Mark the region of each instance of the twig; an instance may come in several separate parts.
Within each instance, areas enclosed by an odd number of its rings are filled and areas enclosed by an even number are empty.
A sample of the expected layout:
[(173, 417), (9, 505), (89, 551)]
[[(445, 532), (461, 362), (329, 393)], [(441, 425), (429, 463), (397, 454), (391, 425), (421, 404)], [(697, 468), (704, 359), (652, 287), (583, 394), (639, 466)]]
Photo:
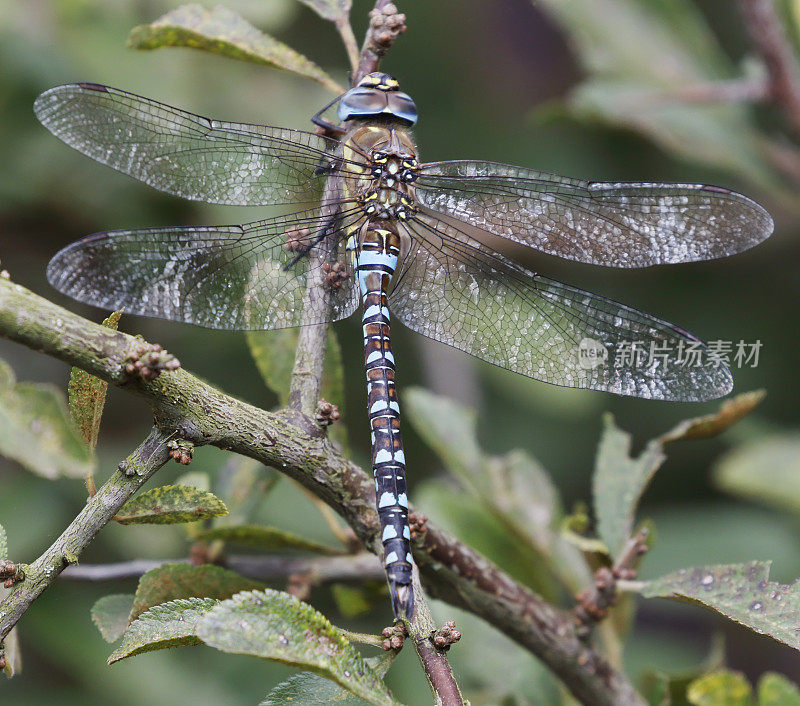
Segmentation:
[[(199, 445), (208, 444), (250, 457), (291, 476), (335, 508), (371, 551), (381, 553), (373, 478), (341, 455), (337, 447), (319, 434), (317, 425), (301, 415), (287, 412), (270, 413), (232, 398), (181, 369), (163, 374), (156, 380), (127, 377), (123, 366), (128, 351), (138, 342), (134, 337), (92, 323), (7, 280), (0, 278), (0, 335), (81, 368), (146, 400), (161, 427), (178, 429), (181, 435)], [(610, 669), (606, 662), (578, 638), (572, 618), (512, 579), (489, 560), (428, 522), (423, 540), (414, 546), (414, 555), (428, 592), (476, 614), (533, 652), (559, 676), (578, 699), (594, 706), (638, 706), (644, 703), (623, 673)]]
[(793, 130), (800, 135), (800, 74), (793, 49), (776, 10), (773, 0), (740, 0), (740, 5), (745, 24), (756, 48), (764, 62), (767, 73), (771, 98), (781, 108)]
[[(294, 557), (274, 555), (238, 555), (222, 556), (217, 563), (244, 576), (265, 582), (278, 581), (300, 574), (307, 576), (312, 584), (317, 585), (333, 582), (352, 582), (381, 581), (385, 578), (383, 569), (378, 558), (372, 553), (362, 552), (354, 555), (325, 557)], [(82, 564), (66, 568), (60, 578), (77, 581), (117, 581), (138, 578), (147, 572), (164, 564), (186, 562), (186, 558), (156, 560), (137, 560), (106, 564)]]
[(677, 102), (690, 103), (724, 103), (759, 102), (767, 99), (770, 95), (769, 85), (762, 79), (737, 78), (729, 80), (721, 80), (678, 87), (670, 89), (659, 89), (652, 91), (642, 91), (642, 98), (650, 101)]
[(352, 85), (356, 85), (364, 76), (377, 70), (381, 59), (389, 50), (399, 35), (405, 31), (405, 15), (398, 12), (397, 8), (391, 0), (377, 0), (373, 10), (369, 13), (370, 23), (361, 52), (358, 68), (352, 79)]
[(347, 528), (343, 528), (336, 515), (329, 506), (321, 500), (308, 489), (300, 485), (301, 490), (305, 493), (322, 517), (333, 535), (340, 543), (346, 547), (352, 547), (354, 540), (357, 544), (357, 540), (351, 531)]
[(609, 608), (613, 606), (619, 596), (619, 580), (629, 581), (636, 578), (636, 569), (642, 556), (648, 549), (646, 542), (648, 535), (648, 528), (643, 528), (627, 541), (627, 543), (612, 567), (601, 567), (595, 574), (595, 585), (578, 594), (574, 614), (579, 627), (579, 633), (587, 640), (594, 625), (607, 617)]
[(358, 642), (376, 647), (381, 647), (383, 643), (383, 638), (380, 636), (372, 634), (355, 632), (339, 628), (340, 632), (345, 635), (350, 642)]
[(89, 499), (84, 508), (50, 547), (25, 570), (25, 579), (15, 585), (14, 589), (0, 604), (0, 643), (28, 608), (68, 565), (77, 563), (81, 552), (133, 494), (169, 459), (166, 434), (157, 427), (153, 427), (149, 435), (135, 451), (123, 462), (125, 471), (117, 470), (93, 497)]
[[(330, 289), (326, 286), (322, 264), (330, 261), (333, 246), (333, 240), (330, 234), (315, 245), (307, 255), (309, 259), (305, 302), (290, 384), (289, 407), (312, 419), (319, 401), (328, 325), (320, 322), (327, 320), (325, 314), (330, 308)], [(327, 223), (337, 217), (338, 183), (332, 178), (326, 182), (320, 213), (320, 223)], [(331, 233), (335, 233), (335, 229), (331, 228)], [(320, 433), (324, 432), (318, 427)]]
[(412, 576), (414, 595), (414, 614), (411, 620), (407, 621), (407, 629), (429, 683), (431, 689), (437, 699), (437, 703), (446, 706), (462, 706), (464, 702), (445, 652), (434, 644), (433, 637), (436, 631), (436, 627), (426, 601), (420, 584), (418, 567), (414, 565)]
[(356, 38), (353, 30), (348, 16), (334, 22), (336, 28), (343, 42), (353, 74), (357, 73), (359, 62), (359, 51)]

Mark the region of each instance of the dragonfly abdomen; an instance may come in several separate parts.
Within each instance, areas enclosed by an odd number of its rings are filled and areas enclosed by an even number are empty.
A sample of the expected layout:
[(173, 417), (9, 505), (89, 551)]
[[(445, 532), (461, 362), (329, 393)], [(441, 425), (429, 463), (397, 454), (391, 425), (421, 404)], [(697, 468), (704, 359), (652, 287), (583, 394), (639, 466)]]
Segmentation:
[(395, 384), (395, 366), (391, 346), (387, 290), (396, 267), (399, 253), (399, 237), (385, 222), (374, 226), (370, 225), (356, 251), (356, 269), (364, 303), (363, 326), (373, 469), (376, 486), (377, 505), (386, 572), (395, 616), (411, 617), (413, 604), (411, 582), (412, 565), (404, 457), (400, 425), (400, 415)]

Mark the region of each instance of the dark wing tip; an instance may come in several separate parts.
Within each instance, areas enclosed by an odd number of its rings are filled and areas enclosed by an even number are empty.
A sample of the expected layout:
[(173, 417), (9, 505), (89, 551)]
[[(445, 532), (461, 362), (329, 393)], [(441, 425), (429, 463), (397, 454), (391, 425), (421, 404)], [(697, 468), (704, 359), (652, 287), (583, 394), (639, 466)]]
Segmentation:
[(99, 84), (87, 82), (78, 82), (76, 83), (62, 84), (51, 88), (40, 94), (34, 101), (34, 113), (41, 122), (46, 125), (51, 113), (56, 107), (59, 101), (64, 101), (64, 94), (73, 98), (83, 90), (106, 93), (111, 93), (112, 89), (107, 86)]
[(108, 87), (104, 85), (88, 82), (78, 82), (76, 85), (84, 89), (100, 92), (108, 93), (109, 91)]

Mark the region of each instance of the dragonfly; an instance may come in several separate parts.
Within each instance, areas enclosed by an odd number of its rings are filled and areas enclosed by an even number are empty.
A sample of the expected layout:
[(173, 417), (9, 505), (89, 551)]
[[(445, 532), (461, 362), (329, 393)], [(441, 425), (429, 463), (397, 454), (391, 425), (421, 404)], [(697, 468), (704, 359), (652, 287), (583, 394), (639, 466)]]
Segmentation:
[[(421, 162), (411, 131), (419, 116), (415, 103), (391, 75), (375, 71), (338, 98), (337, 125), (316, 114), (317, 132), (213, 120), (101, 84), (77, 83), (51, 88), (35, 100), (35, 115), (50, 132), (81, 153), (171, 195), (215, 204), (296, 206), (294, 212), (241, 225), (151, 228), (94, 233), (56, 253), (46, 269), (49, 281), (59, 291), (87, 304), (218, 329), (257, 330), (325, 324), (349, 317), (361, 302), (369, 418), (380, 537), (393, 611), (397, 619), (413, 615), (412, 559), (404, 456), (390, 332), (390, 314), (412, 330), (501, 367), (547, 383), (657, 400), (703, 401), (727, 394), (733, 388), (729, 367), (693, 334), (661, 319), (530, 270), (490, 246), (483, 234), (574, 261), (615, 268), (636, 268), (733, 256), (770, 236), (774, 223), (765, 209), (747, 197), (721, 187), (696, 184), (585, 181), (506, 164), (472, 160)], [(694, 351), (694, 365), (681, 365), (680, 351)], [(323, 292), (322, 305), (310, 306), (311, 291)]]

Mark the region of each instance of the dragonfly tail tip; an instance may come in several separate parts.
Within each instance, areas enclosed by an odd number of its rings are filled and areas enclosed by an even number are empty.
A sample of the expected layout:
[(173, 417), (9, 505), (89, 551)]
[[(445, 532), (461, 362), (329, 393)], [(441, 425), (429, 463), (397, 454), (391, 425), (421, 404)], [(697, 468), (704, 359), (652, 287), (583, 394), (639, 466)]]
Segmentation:
[(413, 616), (414, 611), (413, 590), (411, 584), (406, 584), (391, 582), (389, 586), (393, 611), (396, 618), (400, 619), (404, 618), (409, 619)]

